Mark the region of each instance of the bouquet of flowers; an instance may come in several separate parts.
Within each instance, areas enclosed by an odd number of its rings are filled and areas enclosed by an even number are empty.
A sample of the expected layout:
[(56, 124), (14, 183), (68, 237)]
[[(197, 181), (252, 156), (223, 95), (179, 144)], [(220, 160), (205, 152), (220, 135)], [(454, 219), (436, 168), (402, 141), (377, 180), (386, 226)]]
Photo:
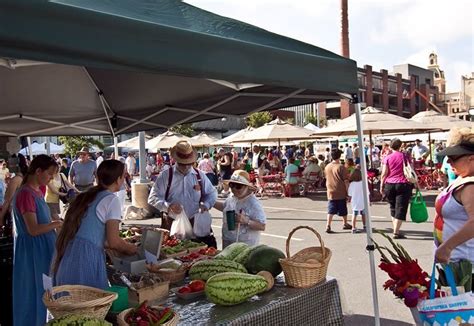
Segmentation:
[[(419, 301), (429, 297), (429, 292), (430, 280), (429, 276), (419, 265), (417, 259), (412, 259), (404, 248), (400, 244), (396, 243), (389, 237), (383, 233), (378, 232), (389, 241), (393, 249), (380, 245), (373, 241), (376, 248), (381, 256), (381, 261), (379, 268), (386, 272), (390, 278), (385, 282), (383, 286), (385, 290), (390, 289), (397, 298), (403, 299), (406, 306), (411, 308), (416, 307)], [(390, 260), (384, 252), (388, 253), (392, 260)]]

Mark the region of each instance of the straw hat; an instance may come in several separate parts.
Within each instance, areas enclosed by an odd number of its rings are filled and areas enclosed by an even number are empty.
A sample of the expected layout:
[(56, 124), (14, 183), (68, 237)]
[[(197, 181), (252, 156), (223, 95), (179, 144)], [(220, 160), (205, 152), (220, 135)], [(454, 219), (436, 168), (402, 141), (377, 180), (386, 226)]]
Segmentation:
[(248, 188), (256, 189), (256, 188), (250, 181), (250, 177), (248, 173), (246, 171), (242, 170), (235, 170), (229, 180), (224, 180), (223, 182), (227, 184), (232, 183), (236, 183), (244, 185), (250, 187)]
[(438, 155), (445, 156), (471, 155), (474, 155), (474, 128), (455, 128), (457, 127), (451, 129), (447, 141), (448, 147), (438, 153)]
[(89, 153), (89, 148), (84, 146), (85, 147), (83, 147), (76, 153), (79, 154), (89, 154), (90, 152)]
[(175, 146), (171, 148), (171, 155), (176, 162), (182, 164), (194, 164), (197, 158), (197, 153), (194, 149), (190, 142), (189, 142), (185, 140), (182, 140), (177, 142)]
[(308, 161), (313, 162), (318, 162), (318, 159), (314, 156), (310, 156), (308, 159)]

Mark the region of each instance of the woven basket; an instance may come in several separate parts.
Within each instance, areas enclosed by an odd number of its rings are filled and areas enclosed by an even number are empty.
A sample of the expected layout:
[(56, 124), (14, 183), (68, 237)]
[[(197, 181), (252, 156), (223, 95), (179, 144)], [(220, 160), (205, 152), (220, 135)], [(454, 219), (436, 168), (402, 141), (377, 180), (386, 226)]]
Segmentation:
[[(46, 291), (43, 296), (43, 302), (47, 308), (56, 319), (66, 315), (76, 314), (90, 317), (94, 317), (103, 320), (112, 305), (113, 301), (117, 299), (118, 294), (91, 287), (78, 285), (53, 286), (51, 298)], [(62, 296), (57, 296), (60, 292)]]
[[(129, 325), (125, 320), (126, 315), (134, 308), (130, 308), (121, 312), (117, 317), (117, 322), (118, 326), (127, 326)], [(174, 311), (174, 315), (172, 319), (171, 319), (167, 322), (160, 325), (170, 326), (174, 326), (178, 325), (179, 318), (178, 314)], [(165, 309), (165, 307), (161, 306), (151, 306), (154, 308), (161, 310)]]
[(159, 276), (159, 278), (163, 281), (168, 281), (171, 283), (178, 283), (185, 279), (186, 273), (186, 268), (183, 266), (176, 270), (166, 269), (160, 269), (158, 266), (154, 265), (148, 265), (147, 263), (146, 267), (147, 269), (150, 273), (154, 273)]
[[(325, 247), (320, 235), (316, 230), (308, 226), (300, 226), (293, 229), (288, 236), (286, 243), (286, 252), (287, 258), (283, 258), (279, 259), (282, 268), (284, 273), (286, 282), (288, 286), (299, 288), (304, 288), (313, 286), (326, 278), (327, 270), (332, 253), (330, 249)], [(293, 256), (290, 256), (289, 246), (292, 235), (299, 229), (307, 229), (313, 232), (318, 239), (321, 245), (320, 247), (312, 247), (306, 248), (300, 251)], [(311, 261), (307, 262), (309, 258)]]

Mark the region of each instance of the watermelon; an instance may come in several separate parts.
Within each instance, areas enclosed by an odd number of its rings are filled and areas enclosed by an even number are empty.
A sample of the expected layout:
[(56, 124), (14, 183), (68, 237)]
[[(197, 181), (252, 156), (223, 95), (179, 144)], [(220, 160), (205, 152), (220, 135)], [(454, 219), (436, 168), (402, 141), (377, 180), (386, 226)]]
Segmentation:
[(199, 279), (203, 280), (207, 280), (211, 277), (217, 274), (225, 272), (235, 272), (248, 273), (243, 265), (236, 262), (222, 259), (218, 260), (213, 259), (211, 260), (203, 260), (199, 261), (192, 265), (189, 271), (189, 277), (194, 280)]
[(215, 259), (218, 259), (233, 260), (243, 251), (247, 248), (249, 247), (246, 243), (238, 242), (234, 243), (233, 243), (228, 246), (221, 252), (215, 256)]
[(241, 303), (247, 300), (253, 296), (266, 290), (269, 284), (263, 276), (232, 272), (227, 272), (225, 273), (221, 273), (213, 276), (206, 282), (205, 292), (208, 300), (216, 304), (229, 306)]
[(261, 271), (268, 271), (275, 277), (282, 272), (282, 269), (278, 259), (286, 257), (284, 253), (278, 249), (267, 246), (263, 246), (257, 248), (251, 252), (245, 264), (245, 266), (250, 274), (256, 274)]

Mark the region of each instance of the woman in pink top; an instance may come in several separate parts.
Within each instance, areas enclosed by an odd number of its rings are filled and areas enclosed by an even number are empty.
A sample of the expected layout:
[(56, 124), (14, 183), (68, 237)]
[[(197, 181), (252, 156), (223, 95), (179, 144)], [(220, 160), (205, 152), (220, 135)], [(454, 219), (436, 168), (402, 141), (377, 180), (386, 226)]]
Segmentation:
[(213, 185), (216, 186), (218, 182), (217, 176), (215, 172), (215, 168), (214, 164), (212, 160), (210, 160), (210, 156), (208, 153), (204, 153), (203, 158), (199, 163), (198, 165), (198, 169), (204, 172)]
[(403, 168), (405, 161), (411, 164), (410, 158), (400, 151), (402, 143), (397, 137), (391, 141), (390, 146), (392, 150), (392, 153), (386, 156), (383, 161), (381, 178), (382, 190), (386, 198), (389, 203), (393, 226), (393, 239), (404, 239), (407, 237), (399, 232), (403, 222), (406, 218), (409, 202), (412, 194), (413, 184), (408, 182), (404, 175)]

